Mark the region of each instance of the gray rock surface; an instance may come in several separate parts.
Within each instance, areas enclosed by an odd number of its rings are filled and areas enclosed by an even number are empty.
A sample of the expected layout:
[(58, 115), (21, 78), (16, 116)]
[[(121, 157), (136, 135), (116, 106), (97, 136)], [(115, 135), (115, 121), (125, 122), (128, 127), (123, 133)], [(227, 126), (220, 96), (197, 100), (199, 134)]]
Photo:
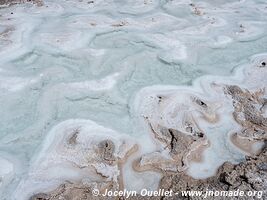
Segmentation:
[(27, 2), (35, 4), (38, 6), (42, 6), (43, 5), (43, 1), (41, 0), (0, 0), (0, 6), (8, 6), (16, 4), (25, 3)]
[[(226, 162), (219, 169), (217, 175), (203, 180), (194, 179), (183, 173), (165, 173), (160, 183), (159, 188), (164, 189), (169, 191), (172, 190), (175, 192), (188, 191), (206, 191), (207, 189), (210, 191), (232, 191), (241, 190), (245, 192), (248, 191), (262, 191), (262, 199), (267, 199), (267, 146), (266, 144), (263, 150), (258, 156), (251, 157), (247, 157), (246, 160), (236, 165)], [(49, 194), (40, 193), (33, 196), (30, 200), (58, 200), (62, 199), (69, 200), (78, 200), (109, 199), (102, 196), (96, 197), (92, 195), (92, 187), (81, 184), (73, 183), (65, 183)], [(141, 197), (140, 195), (128, 198), (129, 199), (177, 199), (193, 199), (191, 200), (203, 199), (203, 197), (185, 197), (180, 194), (169, 197)], [(251, 197), (247, 195), (242, 198), (247, 200), (254, 199), (259, 199), (257, 196)], [(218, 197), (221, 199), (240, 199), (240, 197)], [(214, 199), (214, 196), (209, 196), (205, 199)], [(112, 199), (120, 199), (114, 197)]]

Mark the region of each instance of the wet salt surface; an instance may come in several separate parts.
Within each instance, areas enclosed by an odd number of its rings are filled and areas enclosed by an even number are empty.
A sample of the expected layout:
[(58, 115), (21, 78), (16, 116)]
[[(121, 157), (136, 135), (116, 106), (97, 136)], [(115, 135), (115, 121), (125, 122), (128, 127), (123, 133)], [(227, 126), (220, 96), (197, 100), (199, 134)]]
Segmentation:
[[(267, 40), (266, 33), (267, 10), (265, 1), (193, 1), (153, 1), (111, 1), (97, 0), (92, 3), (73, 1), (45, 1), (42, 7), (26, 4), (0, 9), (0, 117), (0, 146), (1, 180), (0, 191), (3, 199), (9, 199), (11, 192), (23, 184), (37, 159), (52, 128), (68, 119), (88, 119), (101, 126), (113, 130), (119, 134), (128, 136), (141, 147), (139, 151), (134, 157), (160, 149), (159, 145), (153, 141), (150, 133), (139, 119), (139, 114), (134, 107), (136, 102), (142, 102), (142, 98), (155, 88), (156, 93), (164, 88), (167, 92), (171, 86), (174, 93), (178, 85), (190, 85), (199, 77), (205, 75), (225, 76), (224, 81), (228, 81), (229, 77), (238, 66), (253, 65), (265, 59), (265, 54), (255, 55), (266, 51)], [(238, 162), (243, 159), (245, 154), (229, 142), (227, 132), (237, 126), (231, 126), (231, 119), (221, 111), (225, 118), (220, 125), (208, 131), (209, 127), (202, 123), (207, 129), (207, 138), (211, 141), (211, 145), (204, 153), (204, 163), (191, 163), (188, 173), (194, 177), (201, 178), (213, 175), (218, 166), (225, 161)], [(132, 181), (125, 183), (127, 189), (156, 188), (161, 175), (154, 172), (137, 173), (132, 171), (130, 161), (125, 166), (124, 179)], [(258, 85), (257, 75), (250, 80), (255, 84), (253, 89), (265, 86), (263, 81)], [(237, 73), (232, 80), (242, 80), (242, 73)], [(199, 93), (201, 87), (197, 86), (192, 93)], [(148, 92), (140, 97), (140, 92), (148, 88)], [(206, 77), (207, 82), (216, 78)], [(82, 176), (77, 171), (76, 178)], [(60, 178), (64, 181), (64, 172)], [(205, 83), (202, 87), (208, 89)], [(49, 186), (45, 184), (39, 187)]]

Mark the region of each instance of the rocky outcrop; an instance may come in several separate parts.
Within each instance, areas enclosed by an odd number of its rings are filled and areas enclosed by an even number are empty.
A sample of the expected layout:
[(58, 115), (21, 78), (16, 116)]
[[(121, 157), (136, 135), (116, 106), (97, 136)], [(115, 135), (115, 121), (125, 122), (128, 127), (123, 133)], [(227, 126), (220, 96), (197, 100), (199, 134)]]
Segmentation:
[(149, 87), (147, 90), (142, 90), (140, 96), (144, 97), (142, 98), (141, 103), (137, 109), (146, 124), (147, 124), (148, 130), (159, 144), (162, 148), (157, 151), (142, 156), (134, 165), (135, 169), (140, 171), (145, 170), (172, 171), (180, 172), (186, 170), (189, 164), (189, 161), (197, 157), (198, 160), (201, 160), (200, 152), (209, 146), (209, 142), (206, 136), (205, 131), (201, 129), (198, 122), (199, 118), (203, 118), (211, 123), (217, 122), (216, 107), (218, 106), (214, 103), (184, 91), (171, 92), (162, 90), (156, 91), (149, 91)]
[(225, 88), (225, 94), (231, 96), (234, 109), (233, 116), (236, 122), (239, 123), (242, 128), (240, 131), (233, 133), (231, 139), (234, 144), (245, 151), (249, 152), (253, 152), (253, 144), (258, 141), (263, 141), (267, 140), (267, 119), (264, 115), (266, 104), (266, 98), (264, 97), (265, 89), (260, 89), (254, 92), (244, 89), (243, 89), (236, 85), (227, 85)]
[[(101, 193), (107, 190), (120, 190), (124, 188), (123, 175), (122, 166), (131, 154), (137, 151), (137, 145), (126, 136), (121, 135), (112, 130), (103, 127), (89, 120), (68, 120), (61, 123), (52, 129), (44, 146), (43, 149), (32, 168), (28, 179), (19, 186), (17, 192), (18, 197), (22, 192), (26, 198), (37, 190), (42, 191), (42, 185), (46, 180), (51, 181), (60, 186), (54, 192), (47, 194), (42, 193), (33, 196), (32, 199), (57, 199), (61, 195), (63, 199), (80, 199), (84, 194), (91, 193), (91, 189), (96, 189)], [(27, 193), (25, 192), (27, 185), (31, 185), (34, 183), (35, 190), (33, 187)], [(66, 198), (64, 196), (74, 195)]]
[[(213, 191), (234, 191), (238, 189), (244, 191), (262, 191), (262, 199), (267, 199), (267, 147), (265, 146), (262, 152), (257, 156), (251, 157), (247, 157), (246, 160), (236, 165), (226, 162), (220, 167), (216, 176), (203, 180), (192, 179), (191, 177), (182, 173), (177, 174), (170, 174), (166, 173), (162, 179), (160, 184), (160, 188), (163, 188), (168, 190), (172, 190), (176, 192), (185, 191), (206, 191), (207, 189)], [(163, 199), (202, 199), (202, 197), (188, 197), (176, 196), (173, 198), (168, 197)], [(244, 197), (243, 199), (259, 199), (255, 194), (254, 198), (249, 196)], [(241, 197), (225, 197), (227, 199), (238, 199)], [(215, 199), (211, 196), (205, 199)], [(223, 197), (219, 198), (223, 199)]]
[[(248, 199), (267, 198), (267, 138), (266, 99), (264, 67), (257, 65), (244, 69), (244, 83), (240, 84), (234, 80), (229, 81), (224, 79), (213, 81), (209, 79), (203, 79), (200, 85), (205, 85), (203, 91), (196, 91), (191, 88), (174, 88), (168, 89), (150, 88), (143, 90), (139, 95), (137, 109), (148, 131), (157, 145), (157, 150), (142, 154), (133, 163), (134, 172), (151, 171), (158, 171), (163, 175), (158, 188), (179, 193), (171, 196), (151, 197), (137, 195), (129, 199), (202, 199), (206, 191), (231, 191), (240, 190), (246, 193), (243, 199)], [(137, 150), (137, 145), (129, 138), (120, 137), (112, 131), (100, 127), (92, 122), (85, 121), (64, 122), (53, 130), (50, 135), (58, 135), (62, 137), (55, 140), (56, 145), (50, 144), (50, 149), (42, 160), (52, 165), (51, 158), (57, 155), (57, 161), (74, 163), (81, 168), (93, 168), (95, 175), (100, 175), (101, 179), (97, 181), (66, 181), (50, 192), (33, 195), (31, 200), (88, 199), (121, 199), (117, 197), (103, 197), (102, 195), (106, 189), (112, 191), (124, 189), (123, 176), (121, 168), (128, 156)], [(225, 152), (232, 156), (231, 151), (226, 148), (232, 148), (247, 155), (239, 165), (226, 161), (211, 178), (201, 179), (193, 178), (188, 171), (192, 162), (201, 163), (204, 150), (208, 149), (211, 145), (216, 146), (217, 155), (221, 156)], [(181, 191), (200, 191), (204, 193), (199, 196), (183, 196)], [(258, 195), (246, 196), (248, 191), (259, 192)], [(239, 197), (226, 197), (220, 196), (220, 199), (238, 199)], [(98, 189), (100, 196), (94, 196), (94, 189)], [(213, 195), (209, 195), (204, 199), (214, 199)], [(258, 79), (263, 80), (263, 87), (258, 83)], [(48, 173), (45, 167), (41, 170), (44, 174)], [(37, 173), (40, 169), (40, 165), (37, 160)], [(94, 135), (95, 127), (97, 127), (98, 133)], [(113, 137), (105, 132), (112, 132)], [(210, 159), (217, 161), (217, 157)]]
[[(243, 128), (236, 132), (236, 138), (232, 139), (234, 144), (242, 149), (244, 146), (244, 140), (248, 141), (248, 145), (251, 149), (255, 142), (261, 142), (265, 145), (258, 149), (259, 154), (252, 154), (239, 164), (233, 164), (229, 162), (225, 162), (218, 170), (215, 176), (205, 179), (195, 179), (185, 173), (188, 160), (193, 158), (194, 154), (200, 155), (200, 147), (207, 143), (207, 139), (204, 134), (196, 124), (192, 117), (185, 117), (186, 121), (182, 123), (184, 132), (178, 130), (173, 128), (167, 128), (159, 124), (155, 124), (156, 115), (144, 118), (149, 122), (150, 128), (156, 140), (165, 145), (164, 151), (158, 151), (143, 155), (141, 158), (135, 161), (133, 166), (136, 171), (152, 170), (156, 170), (162, 173), (162, 178), (158, 187), (167, 191), (172, 191), (178, 195), (158, 197), (154, 196), (150, 197), (138, 195), (130, 197), (129, 199), (197, 199), (202, 199), (206, 191), (233, 191), (240, 190), (245, 192), (243, 199), (249, 200), (252, 199), (267, 198), (267, 153), (266, 130), (266, 118), (264, 115), (264, 107), (266, 103), (263, 90), (253, 92), (242, 88), (236, 85), (227, 85), (224, 87), (225, 95), (229, 96), (232, 100), (234, 110), (232, 114), (237, 123)], [(67, 199), (71, 200), (92, 199), (122, 199), (119, 197), (105, 197), (101, 195), (106, 190), (112, 191), (124, 189), (121, 167), (123, 163), (132, 152), (136, 151), (138, 147), (131, 143), (127, 144), (126, 140), (119, 142), (104, 134), (104, 138), (94, 139), (82, 132), (90, 130), (90, 126), (97, 126), (91, 122), (78, 121), (76, 125), (67, 125), (69, 121), (55, 129), (65, 133), (63, 142), (65, 150), (60, 152), (70, 156), (69, 149), (73, 149), (77, 145), (83, 147), (86, 152), (90, 154), (91, 162), (85, 167), (94, 166), (96, 173), (104, 178), (100, 181), (82, 182), (78, 182), (66, 181), (53, 191), (46, 193), (39, 193), (32, 196), (30, 200), (54, 200)], [(206, 103), (198, 98), (193, 98), (193, 102), (200, 107), (200, 111), (205, 111), (202, 116), (217, 116), (208, 111), (210, 103)], [(181, 191), (203, 191), (202, 196), (183, 196)], [(245, 194), (249, 191), (261, 192), (251, 196)], [(240, 197), (226, 197), (220, 196), (220, 199), (237, 199)], [(95, 197), (93, 189), (97, 189), (100, 193)], [(214, 199), (214, 196), (210, 195), (205, 197), (205, 199)], [(117, 173), (108, 173), (109, 170), (113, 171), (116, 167)], [(99, 131), (103, 131), (105, 129), (98, 127)], [(90, 144), (86, 149), (84, 144)], [(60, 149), (62, 145), (60, 145), (56, 149)], [(245, 151), (249, 149), (244, 148)]]
[(178, 130), (170, 128), (163, 127), (159, 127), (159, 129), (155, 130), (151, 128), (156, 138), (163, 142), (164, 145), (166, 145), (165, 150), (161, 152), (155, 152), (142, 156), (139, 161), (135, 162), (134, 168), (139, 171), (148, 170), (155, 170), (164, 171), (168, 170), (173, 171), (182, 171), (186, 169), (188, 165), (188, 157), (192, 155), (197, 150), (207, 145), (207, 141), (202, 133), (197, 133), (190, 135), (188, 135)]
[(61, 200), (59, 199), (68, 200), (103, 200), (107, 198), (105, 198), (100, 196), (96, 196), (92, 195), (92, 191), (93, 191), (92, 187), (84, 185), (80, 183), (75, 183), (77, 184), (71, 183), (65, 183), (61, 185), (57, 188), (57, 189), (50, 193), (49, 194), (43, 193), (36, 194), (31, 197), (30, 200)]
[[(262, 199), (267, 199), (267, 147), (265, 146), (262, 152), (258, 156), (252, 157), (247, 157), (246, 160), (236, 165), (227, 162), (220, 167), (216, 176), (203, 180), (197, 180), (183, 173), (165, 173), (160, 183), (159, 188), (174, 192), (189, 191), (235, 191), (238, 189), (244, 191), (262, 191)], [(74, 184), (69, 182), (70, 183), (65, 183), (49, 194), (40, 193), (31, 197), (31, 200), (58, 200), (62, 199), (67, 200), (110, 199), (100, 195), (95, 197), (93, 194), (93, 188), (87, 185), (79, 183)], [(130, 197), (129, 199), (169, 199), (167, 200), (176, 199), (174, 200), (183, 199), (193, 199), (191, 200), (203, 199), (204, 193), (202, 197), (185, 197), (180, 194), (169, 197), (146, 197), (138, 195), (134, 197)], [(250, 200), (251, 199), (259, 199), (259, 196), (255, 195), (254, 197), (246, 196), (242, 199)], [(225, 197), (227, 199), (238, 199), (241, 197)], [(214, 196), (207, 196), (206, 199), (214, 199)], [(114, 197), (110, 198), (111, 199), (120, 199)], [(220, 196), (220, 199), (225, 198)]]
[(11, 5), (25, 3), (27, 2), (32, 3), (38, 6), (42, 6), (43, 5), (43, 1), (41, 0), (0, 0), (0, 5), (10, 6)]

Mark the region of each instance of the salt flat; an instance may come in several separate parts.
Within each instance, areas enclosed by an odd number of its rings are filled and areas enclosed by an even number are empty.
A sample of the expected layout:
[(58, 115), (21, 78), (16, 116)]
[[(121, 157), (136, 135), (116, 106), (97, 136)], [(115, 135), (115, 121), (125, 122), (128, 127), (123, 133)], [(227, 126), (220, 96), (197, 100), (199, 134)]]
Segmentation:
[[(81, 182), (91, 185), (96, 182), (102, 182), (115, 188), (134, 190), (145, 188), (154, 189), (158, 186), (164, 170), (184, 173), (194, 178), (202, 179), (214, 175), (219, 166), (228, 161), (236, 164), (243, 160), (246, 155), (256, 155), (266, 140), (265, 136), (245, 134), (243, 130), (249, 130), (253, 127), (266, 134), (266, 83), (267, 5), (264, 0), (252, 1), (244, 0), (204, 1), (179, 0), (99, 0), (89, 1), (59, 0), (55, 1), (45, 0), (44, 2), (3, 5), (0, 9), (0, 163), (0, 191), (1, 199), (27, 199), (35, 193), (51, 191), (66, 181)], [(99, 159), (102, 153), (98, 144), (106, 140), (114, 155), (107, 158), (108, 162)], [(252, 103), (245, 106), (246, 101), (239, 101), (231, 89), (232, 85), (240, 87), (236, 92), (242, 96), (251, 99)], [(255, 125), (255, 117), (261, 122)]]

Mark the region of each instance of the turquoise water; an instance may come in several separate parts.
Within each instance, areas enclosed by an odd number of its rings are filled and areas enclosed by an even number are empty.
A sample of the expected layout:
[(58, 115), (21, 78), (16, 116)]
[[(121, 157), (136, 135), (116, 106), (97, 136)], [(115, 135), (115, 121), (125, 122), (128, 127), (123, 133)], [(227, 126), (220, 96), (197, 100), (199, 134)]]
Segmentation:
[(0, 9), (0, 126), (0, 156), (13, 164), (13, 169), (7, 172), (3, 172), (3, 182), (0, 188), (4, 198), (27, 173), (33, 156), (40, 150), (40, 145), (51, 128), (60, 122), (69, 119), (78, 118), (89, 119), (101, 125), (125, 134), (134, 136), (140, 134), (135, 132), (137, 124), (133, 121), (132, 102), (137, 92), (144, 87), (155, 85), (191, 85), (194, 80), (203, 75), (230, 75), (235, 67), (248, 62), (248, 58), (252, 55), (266, 51), (267, 38), (266, 33), (267, 10), (265, 1), (194, 1), (194, 6), (190, 5), (191, 1), (172, 1), (154, 0), (136, 1), (100, 0), (90, 4), (85, 1), (61, 1), (44, 1), (44, 6), (40, 7), (30, 4), (24, 4)]

